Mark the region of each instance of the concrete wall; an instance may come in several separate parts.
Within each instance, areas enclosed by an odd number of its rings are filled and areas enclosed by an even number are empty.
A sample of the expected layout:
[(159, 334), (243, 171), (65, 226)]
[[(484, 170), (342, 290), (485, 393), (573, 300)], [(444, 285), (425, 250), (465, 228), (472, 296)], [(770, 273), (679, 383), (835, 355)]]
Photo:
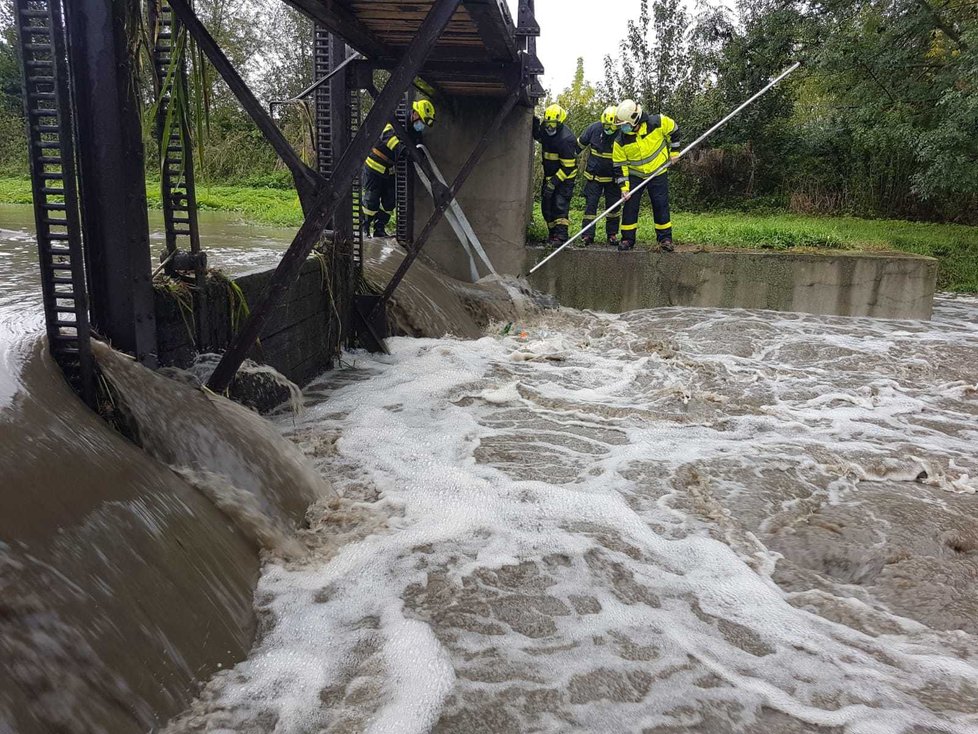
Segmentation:
[[(333, 266), (325, 266), (313, 257), (303, 265), (299, 278), (273, 313), (261, 334), (260, 341), (249, 356), (256, 361), (270, 365), (294, 382), (302, 386), (331, 366), (343, 343), (351, 301), (350, 280), (344, 258), (336, 258)], [(156, 290), (156, 300), (158, 352), (161, 366), (186, 367), (193, 361), (196, 351), (188, 316), (173, 297), (164, 291)], [(205, 339), (207, 351), (224, 351), (232, 333), (231, 301), (227, 283), (214, 278), (208, 284), (208, 314)], [(250, 305), (256, 304), (274, 269), (239, 277), (235, 280)], [(331, 290), (326, 287), (326, 271), (330, 273)]]
[[(905, 255), (876, 255), (860, 253), (808, 254), (745, 252), (658, 253), (641, 250), (625, 253), (604, 249), (581, 250), (568, 248), (529, 278), (533, 286), (555, 295), (562, 305), (617, 313), (636, 309), (668, 306), (733, 307), (881, 318), (930, 319), (938, 269), (936, 259)], [(549, 252), (538, 248), (527, 248), (531, 261), (538, 262)]]
[[(525, 260), (525, 236), (532, 210), (532, 200), (528, 194), (532, 184), (532, 109), (515, 107), (459, 193), (458, 200), (494, 266), (499, 273), (517, 274), (522, 272)], [(425, 134), (425, 143), (449, 185), (498, 112), (501, 101), (472, 98), (454, 98), (445, 109), (439, 109), (438, 124)], [(424, 253), (450, 275), (461, 280), (471, 280), (468, 257), (447, 222), (441, 221), (425, 246)], [(431, 197), (419, 181), (415, 188), (415, 237), (421, 232), (433, 209)]]

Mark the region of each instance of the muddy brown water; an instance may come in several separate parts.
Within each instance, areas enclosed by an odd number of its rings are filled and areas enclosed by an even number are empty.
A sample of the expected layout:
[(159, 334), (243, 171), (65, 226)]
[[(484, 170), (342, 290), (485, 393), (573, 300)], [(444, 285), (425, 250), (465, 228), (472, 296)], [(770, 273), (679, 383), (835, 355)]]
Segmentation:
[[(303, 491), (294, 466), (261, 448), (292, 448), (273, 431), (247, 424), (248, 415), (216, 418), (212, 406), (190, 402), (207, 399), (194, 390), (181, 397), (177, 386), (124, 362), (105, 366), (136, 409), (156, 416), (138, 416), (155, 452), (144, 451), (119, 436), (85, 408), (65, 386), (38, 336), (43, 330), (31, 208), (0, 206), (0, 477), (0, 732), (135, 732), (159, 728), (167, 717), (187, 706), (200, 679), (245, 657), (256, 630), (251, 594), (259, 572), (259, 547), (273, 547), (283, 536), (273, 527), (301, 514), (319, 494)], [(230, 269), (239, 272), (265, 262), (281, 246), (282, 232), (270, 241), (265, 231), (204, 215), (203, 221), (221, 241), (220, 253), (230, 255)], [(235, 482), (249, 490), (236, 496), (216, 478), (236, 474)], [(174, 427), (193, 445), (184, 447), (171, 440)]]
[[(314, 501), (289, 547), (265, 554), (254, 598), (255, 546), (290, 530), (281, 524), (249, 531), (268, 511), (247, 501), (217, 511), (211, 463), (195, 465), (196, 476), (172, 471), (172, 447), (149, 456), (74, 409), (29, 335), (40, 324), (31, 308), (3, 302), (3, 472), (15, 478), (0, 492), (1, 646), (19, 656), (16, 683), (0, 681), (0, 731), (144, 731), (165, 725), (158, 712), (187, 709), (168, 724), (169, 732), (638, 732), (978, 732), (978, 382), (978, 299), (941, 297), (932, 323), (699, 309), (660, 309), (613, 316), (538, 309), (503, 282), (475, 292), (425, 273), (407, 285), (397, 320), (403, 333), (442, 335), (454, 321), (456, 337), (391, 340), (392, 356), (346, 355), (344, 369), (324, 375), (305, 390), (302, 415), (281, 414), (261, 443), (286, 436), (337, 491)], [(398, 253), (381, 247), (371, 255), (373, 278), (397, 266)], [(31, 300), (9, 273), (4, 293)], [(169, 653), (132, 655), (154, 639)], [(253, 608), (259, 624), (253, 643), (247, 620)], [(231, 469), (257, 476), (238, 456)], [(190, 704), (193, 678), (207, 683)]]

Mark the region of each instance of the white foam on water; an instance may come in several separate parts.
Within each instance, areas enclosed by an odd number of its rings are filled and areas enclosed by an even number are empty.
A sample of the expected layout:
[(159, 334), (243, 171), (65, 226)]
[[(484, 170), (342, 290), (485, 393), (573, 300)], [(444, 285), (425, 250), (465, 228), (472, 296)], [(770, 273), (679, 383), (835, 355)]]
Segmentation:
[(264, 631), (249, 659), (209, 683), (193, 711), (173, 725), (172, 731), (214, 730), (295, 732), (652, 731), (810, 731), (818, 725), (850, 732), (978, 732), (978, 591), (978, 508), (973, 506), (978, 397), (968, 391), (978, 350), (977, 303), (941, 301), (934, 324), (738, 311), (659, 309), (615, 317), (562, 311), (542, 316), (519, 335), (469, 341), (392, 339), (390, 356), (357, 358), (371, 376), (359, 382), (328, 375), (312, 391), (330, 396), (283, 426), (310, 452), (328, 435), (331, 453), (319, 463), (354, 511), (374, 519), (368, 532), (301, 560), (267, 564), (256, 595)]

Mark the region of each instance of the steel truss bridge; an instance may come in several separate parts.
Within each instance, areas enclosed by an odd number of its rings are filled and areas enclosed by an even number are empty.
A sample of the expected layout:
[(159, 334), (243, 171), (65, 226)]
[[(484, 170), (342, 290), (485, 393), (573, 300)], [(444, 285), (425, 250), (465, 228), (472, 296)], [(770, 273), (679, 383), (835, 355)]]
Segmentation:
[[(434, 187), (434, 212), (419, 230), (414, 225), (413, 196), (406, 161), (398, 172), (398, 237), (408, 253), (381, 296), (360, 304), (353, 317), (371, 342), (371, 325), (515, 106), (531, 106), (544, 94), (536, 78), (543, 70), (534, 48), (541, 29), (534, 18), (534, 0), (520, 0), (515, 23), (503, 0), (284, 0), (314, 21), (314, 84), (292, 101), (309, 105), (314, 113), (317, 159), (312, 167), (303, 161), (186, 0), (149, 0), (146, 19), (150, 33), (157, 106), (156, 135), (161, 157), (161, 188), (166, 238), (162, 267), (193, 282), (195, 322), (202, 326), (206, 312), (206, 252), (197, 227), (192, 125), (174, 99), (188, 92), (184, 51), (191, 37), (291, 173), (305, 219), (262, 296), (232, 340), (207, 386), (223, 393), (314, 247), (328, 248), (330, 257), (347, 259), (353, 278), (359, 280), (363, 254), (358, 201), (361, 164), (389, 121), (402, 137), (412, 94), (420, 89), (437, 103), (461, 96), (489, 99), (496, 113), (451, 183)], [(156, 332), (139, 103), (132, 82), (135, 65), (126, 17), (144, 10), (139, 0), (13, 0), (23, 71), (40, 268), (49, 347), (77, 391), (93, 405), (95, 371), (89, 342), (93, 331), (149, 366), (155, 366)], [(382, 89), (374, 87), (376, 69), (390, 73)], [(360, 113), (364, 93), (373, 98), (368, 114)], [(210, 348), (200, 333), (198, 349)]]

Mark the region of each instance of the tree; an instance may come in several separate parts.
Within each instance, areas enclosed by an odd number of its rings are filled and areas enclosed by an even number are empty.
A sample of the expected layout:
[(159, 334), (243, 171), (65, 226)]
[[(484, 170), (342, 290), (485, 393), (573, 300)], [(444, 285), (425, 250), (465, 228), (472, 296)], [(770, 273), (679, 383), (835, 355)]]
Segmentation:
[(2, 3), (0, 7), (0, 172), (17, 175), (26, 174), (28, 169), (27, 163), (25, 125), (23, 113), (21, 70), (16, 51), (16, 34), (13, 21), (13, 9), (11, 3)]
[(568, 111), (567, 123), (578, 137), (588, 125), (599, 119), (602, 112), (607, 105), (598, 95), (598, 90), (591, 84), (585, 80), (584, 61), (579, 56), (574, 78), (570, 86), (558, 95), (556, 101)]

